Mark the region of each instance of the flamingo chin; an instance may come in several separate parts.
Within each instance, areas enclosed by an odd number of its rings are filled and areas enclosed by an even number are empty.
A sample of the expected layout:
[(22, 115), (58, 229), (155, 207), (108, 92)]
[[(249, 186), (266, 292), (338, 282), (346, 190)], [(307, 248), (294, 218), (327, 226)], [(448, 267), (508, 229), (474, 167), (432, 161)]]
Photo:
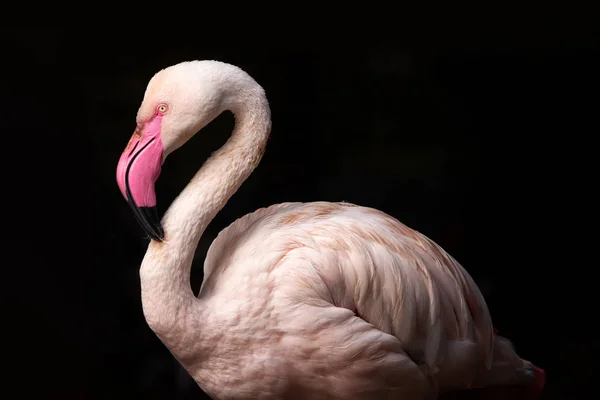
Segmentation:
[(164, 149), (161, 138), (161, 127), (162, 115), (157, 115), (145, 123), (139, 124), (132, 136), (118, 163), (116, 176), (119, 189), (129, 204), (137, 220), (146, 234), (153, 240), (162, 241), (164, 234), (156, 208), (155, 182), (160, 175)]

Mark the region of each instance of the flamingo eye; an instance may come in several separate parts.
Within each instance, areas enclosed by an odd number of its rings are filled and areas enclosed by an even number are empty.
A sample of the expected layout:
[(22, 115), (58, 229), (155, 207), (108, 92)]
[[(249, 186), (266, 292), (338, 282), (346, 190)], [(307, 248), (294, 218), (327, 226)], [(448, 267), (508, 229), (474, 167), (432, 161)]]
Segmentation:
[(166, 104), (162, 103), (164, 104), (159, 104), (157, 107), (157, 111), (159, 114), (163, 114), (167, 112), (168, 108), (167, 104)]

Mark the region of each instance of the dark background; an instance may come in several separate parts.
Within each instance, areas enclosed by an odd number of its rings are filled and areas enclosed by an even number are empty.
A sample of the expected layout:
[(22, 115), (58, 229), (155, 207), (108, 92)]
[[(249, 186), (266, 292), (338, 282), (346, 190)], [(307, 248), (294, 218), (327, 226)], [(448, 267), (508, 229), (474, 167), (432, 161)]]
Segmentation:
[[(141, 310), (138, 271), (147, 243), (114, 182), (117, 161), (134, 128), (136, 113), (149, 78), (161, 68), (190, 59), (217, 59), (241, 66), (265, 88), (272, 107), (273, 132), (261, 165), (206, 230), (199, 247), (191, 277), (195, 292), (200, 287), (204, 255), (218, 232), (239, 217), (260, 207), (283, 201), (343, 200), (381, 209), (433, 239), (460, 261), (481, 286), (499, 332), (513, 341), (520, 355), (546, 370), (548, 381), (543, 399), (590, 398), (583, 394), (597, 380), (596, 271), (598, 263), (595, 227), (595, 145), (598, 129), (599, 57), (595, 21), (583, 19), (556, 24), (495, 24), (475, 33), (457, 24), (453, 29), (429, 30), (430, 36), (408, 41), (388, 34), (384, 40), (363, 35), (358, 39), (297, 39), (197, 40), (194, 35), (181, 35), (182, 40), (158, 36), (143, 42), (135, 32), (91, 32), (45, 29), (6, 29), (3, 35), (2, 92), (1, 96), (6, 227), (4, 237), (7, 277), (4, 281), (6, 352), (12, 356), (6, 367), (22, 395), (38, 391), (57, 398), (90, 398), (191, 399), (202, 393), (145, 324)], [(157, 185), (158, 205), (163, 212), (207, 157), (225, 141), (233, 125), (233, 116), (224, 113), (168, 159)]]

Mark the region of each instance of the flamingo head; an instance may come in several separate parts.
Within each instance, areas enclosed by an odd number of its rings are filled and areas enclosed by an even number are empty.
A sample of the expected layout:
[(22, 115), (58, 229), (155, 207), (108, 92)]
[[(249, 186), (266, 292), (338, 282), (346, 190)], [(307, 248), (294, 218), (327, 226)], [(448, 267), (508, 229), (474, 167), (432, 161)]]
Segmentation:
[(135, 130), (120, 158), (117, 168), (117, 183), (122, 194), (131, 207), (134, 215), (144, 231), (152, 240), (161, 241), (165, 238), (156, 207), (155, 183), (160, 174), (162, 165), (168, 155), (181, 146), (227, 107), (228, 92), (221, 83), (224, 67), (229, 65), (214, 61), (194, 61), (181, 63), (162, 70), (153, 76), (146, 89), (142, 103), (138, 111)]

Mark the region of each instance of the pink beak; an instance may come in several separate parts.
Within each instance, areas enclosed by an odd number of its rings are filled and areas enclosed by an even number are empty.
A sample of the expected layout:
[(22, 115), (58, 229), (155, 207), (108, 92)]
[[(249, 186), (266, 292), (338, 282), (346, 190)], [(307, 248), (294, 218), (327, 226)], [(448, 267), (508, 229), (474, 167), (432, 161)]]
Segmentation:
[(157, 214), (156, 206), (155, 183), (161, 172), (163, 149), (161, 137), (161, 115), (157, 115), (152, 119), (143, 125), (137, 127), (129, 143), (120, 158), (117, 168), (117, 182), (122, 194), (130, 205), (137, 220), (147, 235), (153, 240), (160, 241), (164, 240), (164, 233)]

